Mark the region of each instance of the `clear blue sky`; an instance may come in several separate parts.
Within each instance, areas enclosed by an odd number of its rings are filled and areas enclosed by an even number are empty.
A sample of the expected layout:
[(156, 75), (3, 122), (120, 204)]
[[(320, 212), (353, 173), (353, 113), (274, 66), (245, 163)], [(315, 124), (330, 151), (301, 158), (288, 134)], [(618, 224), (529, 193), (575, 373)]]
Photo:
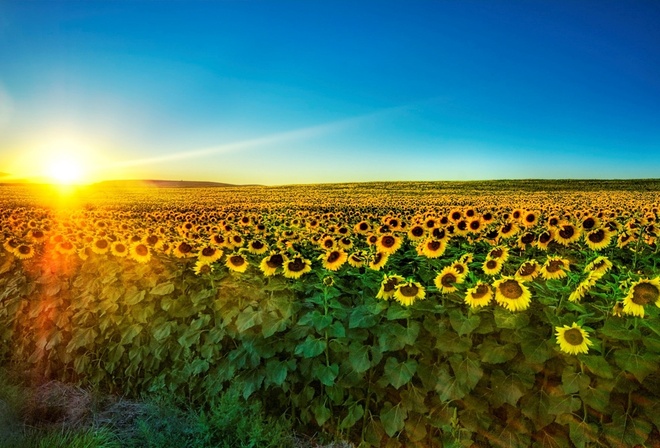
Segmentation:
[(385, 180), (447, 180), (517, 178), (660, 178), (660, 1), (443, 1), (439, 2), (267, 1), (38, 1), (0, 0), (0, 172), (27, 177), (25, 153), (33, 160), (61, 140), (72, 141), (103, 178), (136, 177), (272, 184)]

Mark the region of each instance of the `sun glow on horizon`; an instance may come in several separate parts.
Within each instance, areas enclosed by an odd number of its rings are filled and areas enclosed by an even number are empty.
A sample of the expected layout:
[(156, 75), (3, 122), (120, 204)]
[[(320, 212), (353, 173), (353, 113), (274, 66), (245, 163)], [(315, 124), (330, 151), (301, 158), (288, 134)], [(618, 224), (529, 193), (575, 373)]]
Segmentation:
[(55, 158), (48, 167), (48, 173), (49, 178), (59, 184), (72, 184), (81, 182), (84, 176), (84, 172), (82, 164), (75, 158), (67, 156), (61, 156), (61, 158)]

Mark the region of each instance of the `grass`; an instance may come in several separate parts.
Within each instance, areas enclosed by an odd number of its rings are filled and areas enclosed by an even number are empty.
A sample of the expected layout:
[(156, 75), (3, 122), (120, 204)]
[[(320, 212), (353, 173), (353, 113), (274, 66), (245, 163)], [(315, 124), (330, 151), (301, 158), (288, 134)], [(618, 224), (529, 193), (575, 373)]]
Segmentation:
[(296, 434), (290, 422), (267, 415), (262, 403), (258, 401), (246, 402), (235, 388), (210, 400), (206, 410), (197, 409), (166, 395), (154, 395), (138, 401), (105, 396), (59, 382), (49, 382), (35, 388), (20, 384), (5, 370), (0, 369), (0, 448), (253, 448), (307, 447), (348, 448), (347, 444), (332, 442), (322, 446), (311, 438)]

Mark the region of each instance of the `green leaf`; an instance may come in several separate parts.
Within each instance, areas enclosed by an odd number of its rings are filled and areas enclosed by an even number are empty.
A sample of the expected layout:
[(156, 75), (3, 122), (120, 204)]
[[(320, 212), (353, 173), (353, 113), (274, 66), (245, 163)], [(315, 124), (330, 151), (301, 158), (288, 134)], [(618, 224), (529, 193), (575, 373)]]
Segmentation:
[(336, 364), (332, 364), (328, 366), (321, 364), (317, 364), (314, 368), (314, 372), (317, 379), (324, 385), (330, 387), (334, 385), (339, 372), (339, 366)]
[(512, 360), (518, 354), (518, 350), (515, 344), (510, 343), (505, 345), (500, 345), (492, 339), (488, 339), (479, 346), (479, 353), (481, 356), (481, 361), (485, 363), (498, 364)]
[(490, 383), (491, 395), (489, 400), (495, 409), (506, 403), (516, 407), (518, 401), (525, 393), (527, 389), (524, 386), (520, 381), (507, 375), (504, 371), (498, 369), (493, 371), (490, 376)]
[(526, 313), (512, 312), (501, 307), (495, 307), (493, 312), (496, 327), (502, 329), (519, 329), (527, 327), (529, 321), (529, 317)]
[(584, 387), (581, 387), (579, 396), (586, 405), (602, 413), (609, 413), (608, 409), (610, 398), (610, 391), (599, 382), (596, 382), (595, 388), (588, 384)]
[(566, 367), (562, 373), (562, 388), (565, 394), (572, 394), (578, 392), (579, 390), (589, 386), (590, 378), (586, 375), (580, 372), (576, 372), (572, 367)]
[(287, 367), (287, 363), (274, 359), (269, 359), (266, 364), (266, 379), (268, 382), (277, 386), (281, 386), (284, 382), (287, 376), (288, 372)]
[(380, 418), (386, 433), (390, 437), (392, 437), (404, 428), (406, 417), (407, 419), (407, 411), (399, 404), (394, 406), (389, 402), (385, 402), (380, 413)]
[(132, 306), (137, 304), (143, 300), (145, 296), (145, 290), (139, 290), (132, 288), (127, 291), (124, 300), (126, 304)]
[(440, 398), (443, 402), (462, 399), (468, 392), (463, 384), (456, 378), (450, 374), (446, 366), (443, 365), (440, 369), (437, 370), (437, 377), (436, 390), (439, 394)]
[(256, 311), (251, 307), (247, 307), (237, 316), (236, 323), (237, 329), (239, 332), (243, 332), (257, 325), (261, 324), (262, 320), (262, 314), (260, 311)]
[(346, 331), (344, 326), (341, 321), (336, 321), (332, 323), (328, 329), (328, 336), (334, 338), (342, 338), (346, 336)]
[(483, 375), (483, 371), (480, 366), (480, 363), (476, 354), (469, 351), (465, 356), (458, 354), (452, 355), (449, 359), (451, 365), (455, 376), (461, 385), (466, 387), (468, 391), (474, 389)]
[(352, 427), (361, 419), (364, 414), (364, 410), (362, 405), (355, 402), (348, 407), (348, 413), (346, 417), (341, 421), (340, 426), (341, 429), (348, 429)]
[(354, 308), (350, 315), (349, 320), (349, 329), (360, 328), (370, 328), (376, 325), (379, 319), (378, 316), (373, 314), (366, 305), (361, 305), (355, 308)]
[(592, 423), (588, 423), (579, 419), (573, 417), (569, 423), (569, 437), (576, 448), (585, 448), (598, 441), (598, 426)]
[(156, 340), (161, 341), (165, 340), (171, 333), (173, 323), (169, 322), (164, 322), (152, 328), (152, 334)]
[(332, 415), (332, 413), (319, 398), (315, 398), (311, 407), (311, 408), (317, 423), (321, 428), (325, 423), (325, 422), (329, 420)]
[(468, 351), (472, 347), (472, 342), (470, 338), (466, 336), (461, 336), (453, 331), (445, 330), (437, 337), (435, 347), (442, 353), (452, 352), (455, 353), (460, 353)]
[(450, 312), (450, 323), (453, 329), (460, 335), (468, 335), (478, 327), (481, 321), (480, 317), (477, 315), (473, 315), (469, 317), (465, 315), (459, 310), (454, 310)]
[(175, 287), (173, 286), (175, 285), (170, 282), (166, 282), (157, 285), (150, 290), (150, 294), (155, 295), (164, 295), (169, 294), (174, 291)]
[(353, 343), (349, 348), (349, 353), (348, 360), (352, 368), (358, 373), (362, 373), (366, 371), (370, 368), (371, 364), (369, 358), (369, 347), (358, 343)]
[(527, 361), (533, 364), (541, 365), (554, 356), (550, 341), (549, 340), (531, 336), (528, 331), (523, 338), (520, 345), (523, 353)]
[(137, 323), (124, 328), (121, 331), (122, 338), (120, 343), (123, 345), (130, 344), (132, 343), (136, 336), (138, 336), (142, 330), (143, 326)]
[(201, 331), (197, 331), (187, 328), (183, 333), (177, 340), (180, 346), (187, 348), (191, 347), (192, 345), (197, 344), (201, 335)]
[(414, 417), (410, 415), (408, 419), (405, 422), (405, 433), (408, 439), (414, 442), (420, 442), (427, 437), (427, 433), (426, 424), (422, 416), (418, 414), (414, 414)]
[(386, 317), (387, 320), (391, 320), (406, 319), (411, 316), (412, 311), (408, 308), (404, 308), (396, 303), (393, 303), (388, 307)]
[(325, 340), (315, 338), (309, 335), (302, 343), (298, 344), (295, 349), (294, 354), (306, 358), (311, 358), (315, 357), (319, 355), (325, 351), (327, 345)]
[(533, 393), (529, 393), (521, 397), (519, 407), (524, 415), (534, 422), (534, 425), (539, 429), (546, 426), (554, 421), (555, 416), (549, 413), (550, 403), (550, 397), (545, 391), (540, 390)]
[(607, 440), (611, 446), (627, 446), (631, 447), (643, 444), (646, 440), (651, 431), (652, 427), (651, 423), (640, 417), (635, 418), (619, 409), (613, 413), (611, 422), (603, 425), (603, 432)]
[(628, 349), (622, 348), (614, 352), (614, 358), (617, 365), (622, 369), (633, 374), (640, 383), (650, 374), (658, 370), (659, 366), (656, 361), (658, 357), (655, 354), (645, 353), (641, 355), (633, 353)]
[(627, 319), (611, 318), (610, 317), (599, 331), (600, 334), (606, 336), (611, 339), (623, 341), (629, 341), (641, 339), (641, 333), (639, 329), (631, 328), (630, 323)]
[(614, 378), (612, 367), (605, 359), (604, 357), (596, 355), (579, 355), (578, 358), (592, 373), (603, 378), (611, 379)]
[(400, 363), (393, 357), (389, 357), (386, 362), (384, 369), (385, 376), (393, 386), (397, 389), (410, 381), (415, 373), (417, 368), (417, 361), (411, 359), (404, 362)]
[(581, 400), (577, 397), (573, 395), (562, 395), (558, 396), (551, 395), (549, 398), (549, 402), (548, 413), (556, 415), (561, 414), (569, 414), (576, 411), (580, 408), (582, 404)]

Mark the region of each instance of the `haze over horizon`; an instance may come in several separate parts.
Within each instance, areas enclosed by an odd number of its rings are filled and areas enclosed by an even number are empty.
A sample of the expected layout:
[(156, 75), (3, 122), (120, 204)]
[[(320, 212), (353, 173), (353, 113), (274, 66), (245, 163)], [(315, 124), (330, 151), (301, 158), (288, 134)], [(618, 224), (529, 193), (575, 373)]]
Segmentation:
[(267, 185), (402, 180), (427, 180), (660, 178), (660, 27), (660, 3), (651, 1), (617, 2), (360, 2), (278, 2), (30, 1), (0, 0), (0, 177), (68, 180), (160, 179)]

